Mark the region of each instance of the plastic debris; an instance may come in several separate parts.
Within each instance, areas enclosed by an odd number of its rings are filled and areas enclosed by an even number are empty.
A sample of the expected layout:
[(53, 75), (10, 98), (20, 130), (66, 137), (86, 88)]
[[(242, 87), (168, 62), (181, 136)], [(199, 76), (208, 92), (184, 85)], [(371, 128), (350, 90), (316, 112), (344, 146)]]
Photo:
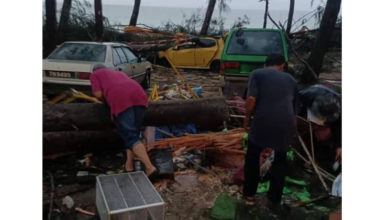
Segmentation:
[(336, 178), (334, 181), (332, 186), (332, 190), (331, 194), (334, 196), (341, 197), (342, 193), (342, 177), (341, 172)]
[(64, 205), (69, 209), (70, 209), (74, 206), (74, 202), (72, 198), (73, 197), (67, 196), (65, 196), (62, 201), (63, 206)]
[(215, 201), (214, 206), (211, 213), (211, 217), (214, 219), (232, 220), (235, 219), (236, 211), (236, 207), (237, 201), (235, 198), (231, 197), (225, 193), (219, 194)]

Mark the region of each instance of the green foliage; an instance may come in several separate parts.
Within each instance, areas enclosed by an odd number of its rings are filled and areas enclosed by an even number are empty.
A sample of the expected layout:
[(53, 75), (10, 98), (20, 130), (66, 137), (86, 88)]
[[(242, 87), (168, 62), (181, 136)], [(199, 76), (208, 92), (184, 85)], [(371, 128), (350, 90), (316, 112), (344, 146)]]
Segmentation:
[(247, 15), (245, 13), (243, 17), (244, 18), (238, 17), (237, 19), (234, 23), (232, 27), (233, 28), (240, 28), (250, 24), (250, 21)]
[[(183, 20), (181, 24), (177, 24), (171, 21), (169, 21), (158, 27), (157, 29), (162, 31), (174, 33), (181, 33), (193, 35), (198, 35), (199, 30), (201, 27), (203, 22), (203, 18), (200, 13), (200, 10), (198, 10), (189, 15), (183, 14)], [(219, 17), (211, 19), (208, 30), (209, 35), (222, 35), (228, 31), (225, 26), (225, 20), (227, 19), (220, 15)], [(244, 27), (251, 23), (247, 15), (244, 15), (242, 18), (238, 17), (231, 28)]]
[[(61, 32), (57, 32), (56, 44), (60, 44), (65, 41), (96, 41), (95, 26), (95, 17), (94, 10), (90, 2), (85, 0), (73, 0), (69, 17), (67, 28)], [(110, 28), (110, 24), (107, 18), (103, 16), (103, 24), (104, 28), (103, 39), (105, 41), (132, 41), (140, 38), (140, 37), (126, 33), (121, 32), (112, 28)], [(43, 32), (45, 33), (46, 28), (45, 23), (43, 27)], [(43, 42), (47, 40), (44, 34)]]
[(230, 10), (230, 8), (227, 2), (228, 1), (230, 2), (231, 0), (219, 0), (218, 2), (219, 16), (221, 16), (222, 12), (226, 12)]

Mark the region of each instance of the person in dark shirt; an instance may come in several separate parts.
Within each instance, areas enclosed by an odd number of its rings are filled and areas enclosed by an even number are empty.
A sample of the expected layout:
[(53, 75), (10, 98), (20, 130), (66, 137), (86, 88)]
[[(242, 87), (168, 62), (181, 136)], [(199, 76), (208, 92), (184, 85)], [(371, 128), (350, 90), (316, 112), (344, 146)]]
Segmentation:
[(268, 56), (264, 69), (256, 69), (251, 73), (248, 85), (248, 96), (246, 102), (246, 117), (244, 121), (244, 128), (247, 129), (253, 113), (254, 119), (250, 126), (248, 146), (248, 150), (246, 155), (244, 168), (245, 174), (244, 193), (248, 204), (253, 204), (259, 180), (259, 155), (263, 149), (270, 148), (274, 150), (274, 160), (269, 172), (270, 180), (270, 188), (267, 195), (270, 202), (275, 205), (280, 204), (286, 172), (286, 151), (296, 131), (295, 118), (295, 99), (297, 91), (296, 81), (292, 76), (283, 71), (286, 64), (283, 56), (278, 54), (273, 54)]

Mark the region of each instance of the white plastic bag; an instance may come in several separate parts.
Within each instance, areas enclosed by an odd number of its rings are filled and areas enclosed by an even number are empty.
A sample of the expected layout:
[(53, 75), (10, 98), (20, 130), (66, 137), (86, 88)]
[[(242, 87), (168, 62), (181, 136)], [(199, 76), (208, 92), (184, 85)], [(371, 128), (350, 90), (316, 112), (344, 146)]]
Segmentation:
[(336, 178), (333, 183), (332, 188), (332, 193), (331, 193), (333, 196), (342, 197), (342, 177), (341, 172)]

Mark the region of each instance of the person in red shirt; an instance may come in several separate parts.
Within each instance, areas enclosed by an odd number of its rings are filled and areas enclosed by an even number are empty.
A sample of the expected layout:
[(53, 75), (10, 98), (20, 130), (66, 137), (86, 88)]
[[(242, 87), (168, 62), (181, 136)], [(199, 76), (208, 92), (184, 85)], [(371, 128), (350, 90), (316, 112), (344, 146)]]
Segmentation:
[(133, 171), (133, 159), (135, 154), (145, 166), (145, 171), (148, 176), (156, 173), (157, 169), (151, 162), (149, 158), (145, 147), (140, 140), (141, 125), (142, 125), (146, 108), (148, 107), (147, 96), (142, 87), (135, 81), (129, 78), (125, 73), (118, 71), (107, 69), (103, 64), (96, 64), (93, 69), (90, 79), (92, 91), (93, 95), (110, 106), (111, 118), (115, 123), (120, 135), (124, 141), (126, 152), (126, 162), (123, 169), (127, 172)]

